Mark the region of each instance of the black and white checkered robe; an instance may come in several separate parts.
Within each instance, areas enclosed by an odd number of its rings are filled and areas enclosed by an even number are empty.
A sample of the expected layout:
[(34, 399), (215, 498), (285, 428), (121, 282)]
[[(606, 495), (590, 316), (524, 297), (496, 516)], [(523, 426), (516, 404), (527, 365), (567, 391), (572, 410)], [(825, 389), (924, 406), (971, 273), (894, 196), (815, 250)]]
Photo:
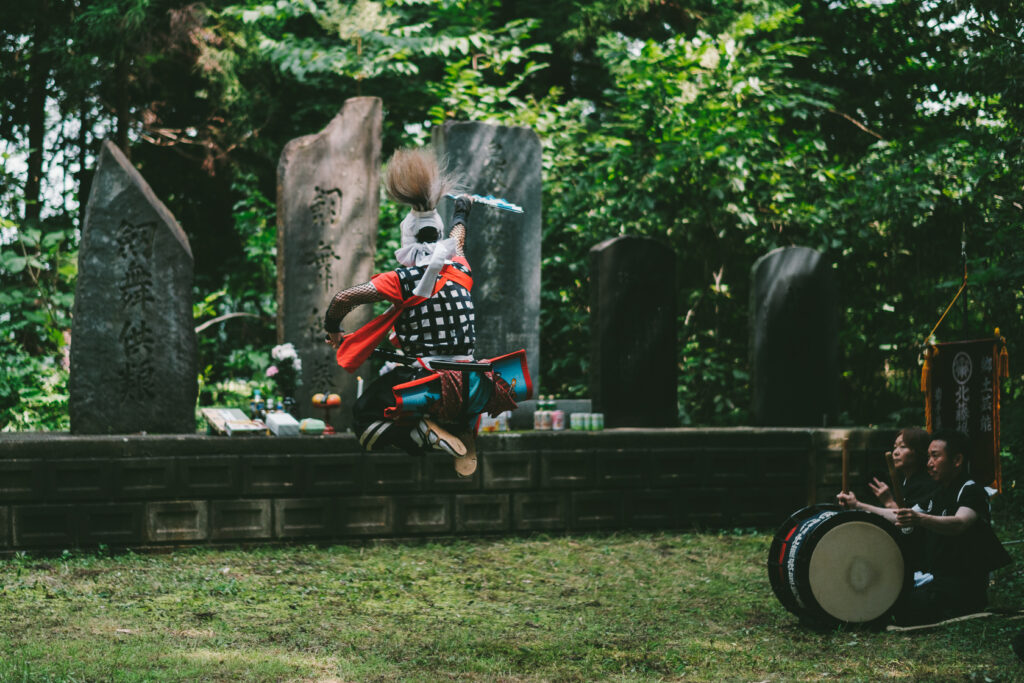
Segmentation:
[[(475, 343), (475, 315), (470, 291), (456, 282), (449, 280), (437, 293), (421, 304), (404, 311), (395, 322), (394, 328), (405, 353), (418, 356), (439, 355), (473, 355)], [(409, 298), (426, 267), (401, 267), (396, 270), (400, 281), (403, 299)], [(456, 262), (453, 266), (467, 274), (471, 273), (470, 268)]]

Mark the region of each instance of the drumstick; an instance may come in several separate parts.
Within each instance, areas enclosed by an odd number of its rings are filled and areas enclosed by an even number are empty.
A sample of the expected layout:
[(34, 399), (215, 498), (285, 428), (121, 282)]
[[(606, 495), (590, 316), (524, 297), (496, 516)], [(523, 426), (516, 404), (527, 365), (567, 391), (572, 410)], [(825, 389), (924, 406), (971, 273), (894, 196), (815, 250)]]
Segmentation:
[(894, 500), (899, 508), (904, 508), (904, 503), (899, 475), (895, 467), (892, 452), (886, 452), (885, 457), (890, 476), (891, 484), (891, 490)]
[(844, 438), (842, 444), (842, 456), (841, 460), (842, 474), (842, 493), (849, 493), (849, 459), (848, 438)]

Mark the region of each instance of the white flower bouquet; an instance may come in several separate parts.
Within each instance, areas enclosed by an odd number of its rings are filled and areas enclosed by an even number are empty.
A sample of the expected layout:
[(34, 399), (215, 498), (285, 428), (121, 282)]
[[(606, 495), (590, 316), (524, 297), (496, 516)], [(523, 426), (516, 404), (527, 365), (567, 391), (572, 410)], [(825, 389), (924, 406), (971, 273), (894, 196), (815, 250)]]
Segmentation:
[(266, 369), (266, 377), (273, 380), (276, 385), (277, 393), (283, 397), (289, 399), (293, 398), (297, 387), (300, 383), (301, 360), (293, 344), (285, 343), (274, 347), (271, 351), (271, 357), (274, 362)]

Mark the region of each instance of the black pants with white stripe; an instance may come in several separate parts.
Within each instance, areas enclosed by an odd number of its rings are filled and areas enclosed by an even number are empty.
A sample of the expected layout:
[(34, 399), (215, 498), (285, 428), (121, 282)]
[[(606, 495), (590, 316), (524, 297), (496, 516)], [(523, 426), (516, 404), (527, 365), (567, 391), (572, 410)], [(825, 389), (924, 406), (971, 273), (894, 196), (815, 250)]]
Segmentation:
[(425, 452), (410, 436), (412, 430), (420, 418), (415, 417), (398, 420), (384, 418), (384, 410), (395, 405), (393, 387), (426, 375), (427, 371), (400, 366), (370, 383), (356, 402), (353, 408), (354, 423), (353, 430), (364, 451), (380, 451), (392, 446), (413, 455), (423, 456)]

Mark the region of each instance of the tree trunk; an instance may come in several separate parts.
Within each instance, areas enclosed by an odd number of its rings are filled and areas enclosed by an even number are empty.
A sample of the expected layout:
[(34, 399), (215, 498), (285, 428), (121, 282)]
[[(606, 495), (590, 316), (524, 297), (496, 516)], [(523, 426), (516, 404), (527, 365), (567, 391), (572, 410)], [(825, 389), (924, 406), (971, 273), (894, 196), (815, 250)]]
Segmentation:
[(43, 150), (46, 128), (46, 91), (51, 68), (51, 56), (48, 51), (50, 33), (49, 0), (38, 0), (36, 21), (33, 39), (33, 51), (30, 67), (30, 77), (28, 101), (28, 130), (29, 154), (27, 162), (27, 177), (25, 189), (25, 223), (31, 225), (39, 222), (41, 210), (41, 193), (43, 165)]
[(89, 124), (88, 111), (89, 104), (83, 102), (80, 109), (79, 120), (80, 127), (78, 144), (79, 150), (78, 195), (79, 202), (78, 217), (79, 227), (85, 227), (85, 214), (91, 187), (92, 173), (87, 167), (88, 153), (88, 144), (87, 133)]
[(128, 142), (129, 110), (128, 99), (128, 76), (129, 70), (128, 66), (129, 56), (122, 55), (118, 58), (115, 68), (115, 75), (117, 87), (115, 108), (116, 124), (115, 142), (126, 157), (131, 158)]

